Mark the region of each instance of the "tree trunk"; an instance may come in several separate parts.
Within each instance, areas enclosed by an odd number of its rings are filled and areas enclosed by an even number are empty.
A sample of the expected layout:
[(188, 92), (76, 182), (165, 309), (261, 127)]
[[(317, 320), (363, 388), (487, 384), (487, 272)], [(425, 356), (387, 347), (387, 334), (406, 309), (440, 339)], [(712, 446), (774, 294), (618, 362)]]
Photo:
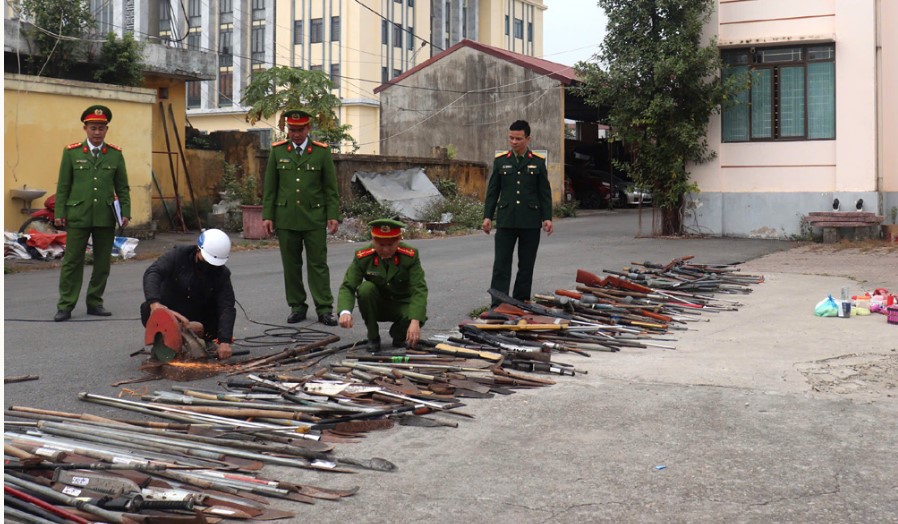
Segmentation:
[(681, 196), (676, 207), (665, 208), (661, 208), (662, 228), (662, 236), (680, 236), (682, 233), (682, 211), (683, 199)]

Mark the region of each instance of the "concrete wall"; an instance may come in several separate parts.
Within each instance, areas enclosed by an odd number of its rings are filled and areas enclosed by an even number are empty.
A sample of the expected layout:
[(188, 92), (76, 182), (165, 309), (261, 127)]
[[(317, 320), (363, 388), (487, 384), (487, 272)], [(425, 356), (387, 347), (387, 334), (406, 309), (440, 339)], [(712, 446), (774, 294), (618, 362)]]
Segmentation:
[[(102, 103), (113, 111), (113, 119), (109, 126), (107, 141), (122, 147), (128, 171), (132, 205), (132, 222), (136, 227), (147, 226), (150, 220), (150, 207), (153, 115), (156, 92), (151, 89), (134, 88), (20, 75), (6, 74), (4, 80), (5, 133), (4, 138), (4, 230), (17, 230), (28, 217), (21, 212), (22, 201), (10, 199), (9, 189), (24, 187), (47, 190), (46, 197), (55, 193), (62, 150), (66, 145), (84, 140), (85, 136), (80, 119), (81, 112), (91, 104)], [(32, 208), (42, 208), (45, 197), (32, 202)]]
[[(898, 154), (892, 146), (898, 138), (897, 106), (891, 94), (898, 88), (897, 37), (890, 31), (880, 31), (898, 24), (898, 7), (895, 2), (883, 2), (877, 19), (880, 0), (757, 0), (750, 2), (719, 0), (718, 9), (709, 25), (709, 35), (718, 34), (720, 47), (733, 47), (797, 45), (818, 42), (836, 42), (836, 140), (721, 143), (721, 116), (712, 117), (709, 127), (709, 144), (718, 155), (712, 162), (689, 168), (701, 191), (690, 198), (685, 224), (695, 232), (766, 238), (784, 238), (801, 233), (800, 217), (811, 211), (829, 211), (834, 197), (851, 206), (859, 199), (865, 200), (863, 210), (881, 213), (892, 205), (898, 205)], [(877, 31), (882, 33), (881, 57), (877, 57)]]
[[(391, 86), (381, 92), (381, 150), (385, 155), (423, 157), (430, 156), (433, 148), (454, 145), (458, 151), (456, 159), (482, 162), (491, 166), (496, 150), (507, 150), (507, 132), (509, 124), (518, 119), (528, 120), (531, 126), (531, 149), (548, 151), (548, 167), (554, 202), (561, 202), (563, 186), (563, 91), (558, 81), (540, 75), (530, 70), (468, 47), (463, 47), (402, 80), (402, 84), (420, 89)], [(439, 91), (425, 89), (433, 86), (441, 86)]]

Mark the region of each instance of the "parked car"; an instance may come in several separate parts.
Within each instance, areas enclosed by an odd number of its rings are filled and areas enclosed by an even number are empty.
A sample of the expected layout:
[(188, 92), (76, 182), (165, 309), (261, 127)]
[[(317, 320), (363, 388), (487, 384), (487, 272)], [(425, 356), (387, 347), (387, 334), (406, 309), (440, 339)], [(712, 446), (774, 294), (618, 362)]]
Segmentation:
[(636, 206), (641, 200), (644, 207), (652, 204), (651, 192), (643, 190), (637, 190), (632, 182), (626, 178), (616, 175), (612, 175), (605, 171), (569, 164), (565, 164), (565, 181), (566, 199), (569, 189), (573, 194), (573, 198), (579, 201), (581, 208), (588, 209)]
[(639, 188), (632, 184), (629, 184), (623, 192), (624, 196), (625, 197), (620, 200), (621, 206), (636, 206), (640, 205), (647, 206), (652, 206), (652, 193), (642, 188)]

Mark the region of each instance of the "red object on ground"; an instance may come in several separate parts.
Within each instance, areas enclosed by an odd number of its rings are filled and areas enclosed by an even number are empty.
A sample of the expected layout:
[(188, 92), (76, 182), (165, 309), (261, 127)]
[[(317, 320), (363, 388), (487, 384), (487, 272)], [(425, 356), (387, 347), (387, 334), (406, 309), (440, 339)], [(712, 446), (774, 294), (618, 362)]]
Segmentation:
[(33, 229), (28, 232), (29, 236), (28, 240), (26, 241), (27, 245), (43, 249), (48, 249), (51, 244), (57, 243), (63, 246), (66, 246), (67, 232), (61, 232), (53, 234), (41, 233)]

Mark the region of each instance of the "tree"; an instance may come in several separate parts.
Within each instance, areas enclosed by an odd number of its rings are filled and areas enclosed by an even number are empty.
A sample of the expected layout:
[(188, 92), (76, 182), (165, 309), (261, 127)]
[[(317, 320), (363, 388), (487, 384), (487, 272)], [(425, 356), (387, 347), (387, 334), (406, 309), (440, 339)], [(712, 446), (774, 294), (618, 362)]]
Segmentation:
[(68, 0), (22, 0), (20, 6), (22, 15), (33, 24), (27, 33), (35, 43), (36, 48), (29, 58), (30, 72), (33, 74), (61, 78), (74, 65), (78, 62), (77, 55), (82, 51), (85, 37), (89, 34), (95, 23), (88, 2)]
[(624, 142), (630, 153), (630, 160), (617, 166), (628, 173), (636, 185), (651, 189), (654, 201), (662, 212), (662, 234), (680, 234), (682, 230), (682, 210), (685, 193), (699, 191), (687, 170), (687, 162), (704, 163), (714, 158), (715, 152), (709, 149), (706, 136), (710, 116), (734, 99), (734, 95), (747, 85), (747, 76), (729, 75), (724, 81), (720, 74), (722, 63), (714, 39), (706, 46), (701, 45), (703, 29), (715, 4), (714, 0), (599, 0), (598, 4), (609, 17), (606, 37), (593, 61), (577, 63), (577, 69), (584, 81), (580, 92), (591, 105), (609, 109), (608, 121), (616, 138)]
[(109, 32), (101, 50), (100, 62), (101, 67), (94, 75), (95, 80), (111, 84), (135, 87), (143, 86), (143, 44), (135, 40), (131, 33), (126, 33), (121, 40), (113, 32)]
[[(259, 120), (269, 118), (287, 109), (301, 109), (314, 116), (315, 137), (328, 143), (336, 150), (344, 143), (351, 144), (354, 152), (359, 149), (358, 143), (348, 132), (351, 126), (340, 124), (336, 111), (341, 104), (339, 97), (332, 94), (333, 84), (322, 71), (297, 69), (285, 66), (275, 66), (267, 70), (254, 74), (241, 100), (244, 106), (251, 106), (246, 115), (246, 121), (253, 125)], [(278, 121), (279, 130), (284, 131), (285, 123), (282, 114)]]

